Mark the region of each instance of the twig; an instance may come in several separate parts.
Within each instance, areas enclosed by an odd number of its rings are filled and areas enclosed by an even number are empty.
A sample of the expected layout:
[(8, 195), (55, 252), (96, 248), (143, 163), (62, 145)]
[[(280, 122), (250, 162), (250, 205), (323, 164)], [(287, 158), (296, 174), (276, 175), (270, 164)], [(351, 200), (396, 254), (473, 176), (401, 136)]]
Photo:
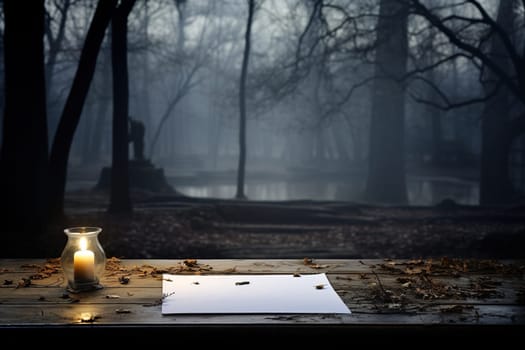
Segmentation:
[(388, 302), (392, 302), (392, 300), (390, 296), (386, 291), (377, 273), (373, 270), (372, 271), (372, 272), (375, 276), (378, 283), (378, 285), (383, 295), (384, 300)]

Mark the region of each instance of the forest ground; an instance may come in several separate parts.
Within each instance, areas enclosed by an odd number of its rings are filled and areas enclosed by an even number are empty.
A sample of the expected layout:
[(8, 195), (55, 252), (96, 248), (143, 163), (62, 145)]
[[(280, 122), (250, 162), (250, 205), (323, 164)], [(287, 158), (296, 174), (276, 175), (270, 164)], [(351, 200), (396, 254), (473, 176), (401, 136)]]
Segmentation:
[(89, 191), (75, 191), (66, 197), (67, 218), (51, 229), (59, 238), (58, 246), (48, 255), (59, 254), (58, 247), (65, 243), (64, 228), (68, 226), (100, 226), (103, 230), (99, 238), (108, 256), (123, 258), (264, 258), (436, 258), (445, 257), (494, 259), (505, 258), (525, 258), (525, 206), (494, 207), (464, 206), (450, 201), (427, 207), (374, 206), (348, 202), (308, 201), (267, 202), (192, 198), (174, 195), (161, 196), (149, 193), (132, 193), (133, 209), (132, 215), (111, 215), (106, 212), (108, 199), (106, 194)]

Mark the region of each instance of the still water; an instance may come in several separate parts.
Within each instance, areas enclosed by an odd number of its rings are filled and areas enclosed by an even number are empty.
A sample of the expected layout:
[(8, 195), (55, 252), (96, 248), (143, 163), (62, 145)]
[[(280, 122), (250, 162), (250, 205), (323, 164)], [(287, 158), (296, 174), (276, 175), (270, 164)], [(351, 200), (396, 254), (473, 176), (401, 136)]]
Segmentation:
[[(246, 186), (246, 194), (249, 199), (274, 201), (285, 200), (300, 200), (304, 199), (315, 200), (329, 200), (358, 201), (363, 188), (363, 181), (347, 181), (330, 179), (326, 181), (303, 180), (299, 181), (247, 181)], [(423, 206), (434, 205), (445, 199), (452, 199), (459, 204), (474, 205), (479, 204), (479, 187), (477, 181), (469, 181), (452, 178), (434, 178), (412, 177), (407, 179), (407, 188), (410, 205), (419, 205)], [(171, 183), (181, 193), (194, 197), (231, 198), (235, 197), (236, 187), (235, 183), (226, 183), (211, 183), (195, 185), (190, 185)]]
[[(331, 178), (320, 180), (307, 179), (295, 180), (269, 179), (247, 180), (245, 189), (247, 197), (252, 200), (278, 201), (283, 200), (306, 200), (351, 201), (360, 202), (360, 196), (364, 186), (364, 181), (354, 178), (348, 180)], [(407, 185), (409, 204), (424, 206), (434, 205), (445, 199), (451, 199), (459, 204), (470, 205), (479, 205), (479, 186), (478, 182), (449, 177), (407, 177)], [(235, 178), (233, 175), (228, 181), (205, 180), (189, 182), (174, 178), (167, 178), (171, 185), (180, 192), (191, 197), (216, 198), (226, 199), (234, 198), (236, 190)], [(67, 183), (66, 191), (85, 190), (92, 189), (96, 185), (96, 181), (75, 179)]]

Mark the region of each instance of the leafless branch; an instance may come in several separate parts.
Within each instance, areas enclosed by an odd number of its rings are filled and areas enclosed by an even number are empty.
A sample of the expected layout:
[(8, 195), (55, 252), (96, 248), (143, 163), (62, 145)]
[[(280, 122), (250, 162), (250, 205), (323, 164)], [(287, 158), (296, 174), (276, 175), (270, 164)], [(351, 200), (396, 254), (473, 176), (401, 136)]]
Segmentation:
[[(515, 79), (506, 72), (504, 68), (499, 65), (484, 52), (479, 48), (462, 40), (452, 29), (445, 25), (441, 19), (418, 0), (411, 0), (412, 8), (414, 14), (419, 15), (423, 17), (448, 38), (450, 42), (460, 49), (469, 53), (474, 57), (481, 60), (484, 64), (493, 71), (508, 88), (509, 90), (519, 98), (524, 99), (520, 86), (516, 84)], [(498, 26), (492, 26), (500, 35), (504, 34), (500, 32), (502, 29)], [(475, 3), (479, 5), (476, 0), (468, 0), (469, 3)], [(489, 23), (495, 22), (491, 19), (486, 21)], [(513, 55), (510, 51), (509, 54)]]
[(422, 81), (427, 85), (439, 96), (443, 103), (440, 103), (435, 101), (420, 97), (409, 90), (408, 93), (411, 98), (416, 102), (426, 104), (441, 110), (449, 110), (468, 106), (480, 103), (486, 102), (497, 94), (501, 86), (501, 82), (497, 84), (489, 93), (479, 97), (474, 97), (466, 99), (459, 101), (452, 102), (444, 92), (432, 81), (423, 76), (419, 75), (413, 78), (414, 81)]

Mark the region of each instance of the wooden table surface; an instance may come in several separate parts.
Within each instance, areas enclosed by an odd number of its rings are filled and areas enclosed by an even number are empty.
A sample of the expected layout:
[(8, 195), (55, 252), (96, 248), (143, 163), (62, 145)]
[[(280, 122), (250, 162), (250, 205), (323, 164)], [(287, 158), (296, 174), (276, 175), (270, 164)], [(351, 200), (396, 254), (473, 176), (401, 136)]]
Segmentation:
[[(95, 334), (115, 336), (118, 341), (133, 339), (137, 336), (153, 339), (163, 339), (167, 336), (199, 342), (210, 336), (217, 341), (227, 338), (230, 342), (240, 335), (258, 335), (257, 344), (279, 336), (297, 340), (324, 335), (349, 340), (367, 339), (371, 342), (390, 342), (396, 339), (413, 339), (419, 335), (432, 336), (437, 340), (449, 335), (494, 339), (495, 335), (523, 337), (525, 321), (525, 261), (464, 260), (456, 259), (422, 260), (318, 260), (311, 259), (285, 260), (138, 260), (109, 258), (101, 282), (105, 287), (100, 290), (76, 294), (68, 293), (58, 259), (0, 259), (0, 339), (12, 338), (26, 341), (65, 334)], [(307, 274), (325, 272), (333, 287), (353, 313), (347, 314), (279, 314), (161, 315), (162, 274)], [(66, 329), (71, 333), (62, 333)]]

